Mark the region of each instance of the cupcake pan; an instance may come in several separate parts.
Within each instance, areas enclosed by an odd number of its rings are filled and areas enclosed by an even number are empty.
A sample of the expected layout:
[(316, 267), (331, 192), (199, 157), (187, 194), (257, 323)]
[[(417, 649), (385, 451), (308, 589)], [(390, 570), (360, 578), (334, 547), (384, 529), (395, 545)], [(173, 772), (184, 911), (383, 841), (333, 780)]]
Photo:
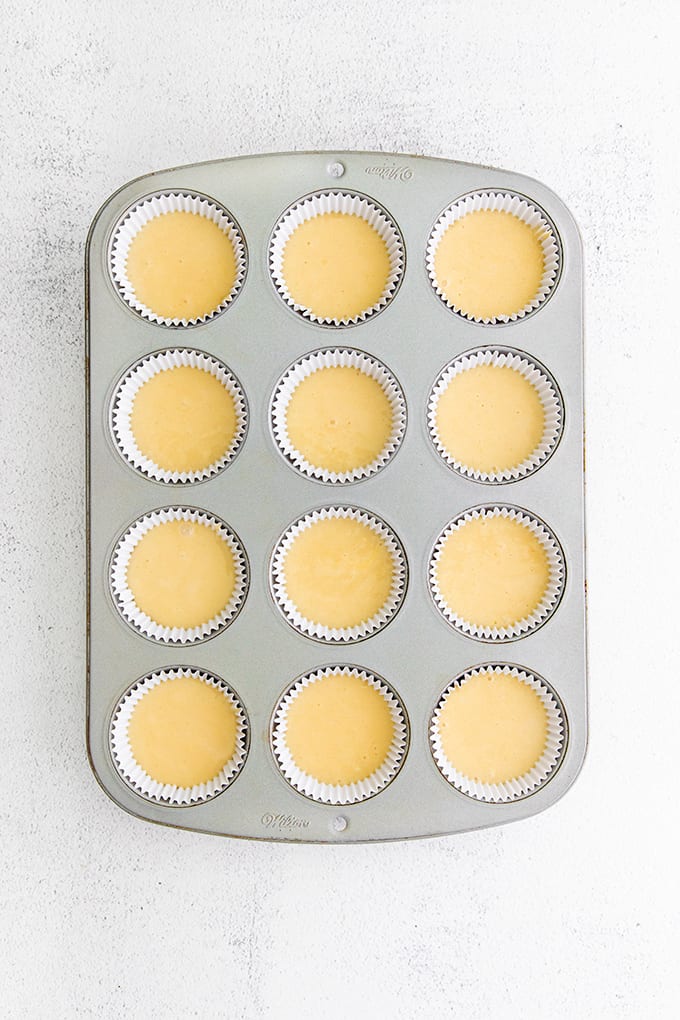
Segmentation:
[[(101, 786), (118, 805), (139, 818), (191, 830), (270, 840), (344, 843), (441, 835), (491, 826), (533, 815), (557, 801), (574, 782), (583, 761), (587, 739), (583, 493), (582, 258), (578, 229), (564, 204), (541, 183), (514, 173), (445, 160), (379, 153), (331, 152), (250, 156), (162, 171), (128, 183), (107, 200), (92, 223), (86, 253), (88, 427), (88, 637), (87, 738), (91, 765)], [(288, 367), (331, 344), (331, 327), (292, 312), (271, 278), (270, 243), (283, 214), (311, 194), (334, 192), (363, 196), (389, 214), (404, 242), (399, 286), (380, 312), (342, 330), (342, 347), (360, 351), (387, 366), (404, 393), (408, 421), (396, 455), (379, 472), (342, 485), (342, 505), (360, 507), (389, 523), (404, 546), (409, 586), (399, 611), (387, 626), (356, 644), (325, 646), (291, 628), (272, 597), (270, 563), (276, 543), (291, 523), (332, 503), (331, 485), (294, 469), (276, 446), (271, 419), (272, 396)], [(430, 746), (430, 724), (443, 693), (456, 678), (488, 661), (489, 645), (451, 626), (436, 607), (428, 587), (428, 563), (437, 538), (451, 520), (489, 501), (488, 484), (451, 469), (436, 450), (428, 430), (428, 405), (434, 381), (455, 358), (491, 346), (514, 351), (546, 368), (561, 395), (561, 435), (549, 458), (525, 477), (495, 483), (498, 505), (509, 505), (548, 524), (564, 553), (565, 577), (560, 603), (545, 624), (496, 648), (494, 663), (544, 678), (559, 700), (567, 727), (557, 767), (525, 797), (495, 803), (479, 800), (455, 788), (439, 769)], [(249, 589), (242, 610), (221, 633), (185, 646), (148, 639), (125, 621), (111, 596), (109, 569), (116, 542), (131, 522), (168, 505), (168, 484), (132, 469), (119, 452), (110, 424), (117, 382), (142, 358), (179, 347), (198, 350), (224, 364), (243, 387), (249, 430), (238, 454), (224, 469), (193, 485), (178, 478), (183, 504), (224, 520), (242, 542), (250, 569)], [(140, 677), (184, 667), (222, 678), (238, 695), (249, 721), (250, 749), (238, 775), (218, 797), (179, 806), (145, 798), (120, 774), (111, 751), (110, 730), (117, 704)], [(278, 701), (298, 678), (337, 664), (356, 667), (385, 680), (403, 704), (408, 721), (408, 749), (399, 773), (369, 800), (341, 805), (317, 802), (295, 790), (283, 776), (273, 750), (271, 729)], [(147, 198), (165, 193), (193, 196), (226, 210), (242, 236), (248, 264), (237, 298), (202, 324), (163, 326), (125, 304), (112, 275), (110, 257), (115, 230), (129, 210)], [(535, 310), (507, 324), (483, 325), (453, 313), (437, 295), (428, 275), (426, 246), (442, 211), (474, 192), (516, 195), (545, 213), (558, 239), (559, 267), (548, 297)]]

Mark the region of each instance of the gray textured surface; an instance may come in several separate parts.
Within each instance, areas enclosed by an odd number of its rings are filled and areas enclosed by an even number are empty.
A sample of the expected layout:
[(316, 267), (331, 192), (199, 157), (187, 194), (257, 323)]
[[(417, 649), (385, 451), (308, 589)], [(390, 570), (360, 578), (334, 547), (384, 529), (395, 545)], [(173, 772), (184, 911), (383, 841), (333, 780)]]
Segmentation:
[[(548, 10), (542, 3), (383, 3), (371, 13), (359, 2), (214, 4), (4, 4), (0, 236), (2, 240), (2, 527), (1, 561), (5, 727), (2, 743), (0, 1001), (7, 1017), (360, 1017), (393, 1018), (674, 1017), (680, 988), (671, 940), (677, 935), (677, 834), (671, 825), (679, 687), (669, 637), (676, 631), (677, 515), (667, 466), (677, 463), (677, 210), (670, 167), (677, 121), (677, 17), (673, 3), (575, 3)], [(149, 169), (244, 152), (338, 146), (414, 151), (500, 165), (535, 176), (554, 188), (579, 219), (586, 247), (591, 679), (591, 748), (583, 774), (570, 794), (547, 813), (504, 829), (415, 844), (346, 848), (289, 847), (230, 842), (147, 826), (126, 816), (104, 797), (88, 770), (84, 748), (84, 581), (82, 253), (87, 226), (97, 206), (118, 184)]]

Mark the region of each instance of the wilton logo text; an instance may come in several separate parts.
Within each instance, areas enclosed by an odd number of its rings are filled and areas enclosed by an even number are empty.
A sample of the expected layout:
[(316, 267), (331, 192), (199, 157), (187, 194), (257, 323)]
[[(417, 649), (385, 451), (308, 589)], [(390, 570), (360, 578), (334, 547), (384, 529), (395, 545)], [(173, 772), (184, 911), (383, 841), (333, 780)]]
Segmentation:
[(365, 174), (379, 176), (384, 180), (409, 181), (413, 178), (413, 172), (408, 166), (398, 166), (393, 164), (391, 165), (373, 165), (365, 168)]
[(310, 825), (309, 821), (290, 814), (279, 814), (266, 812), (262, 817), (261, 822), (267, 828), (289, 829), (302, 828), (306, 828)]

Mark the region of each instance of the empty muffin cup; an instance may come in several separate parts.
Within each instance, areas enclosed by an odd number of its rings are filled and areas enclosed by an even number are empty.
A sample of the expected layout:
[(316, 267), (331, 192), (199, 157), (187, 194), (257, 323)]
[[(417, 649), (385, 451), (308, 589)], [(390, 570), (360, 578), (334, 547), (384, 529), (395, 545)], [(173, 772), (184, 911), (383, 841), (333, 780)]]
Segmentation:
[(305, 515), (288, 527), (276, 545), (271, 562), (271, 590), (277, 605), (290, 626), (305, 636), (330, 643), (347, 643), (367, 638), (387, 626), (398, 612), (405, 594), (407, 579), (406, 557), (401, 543), (391, 528), (374, 514), (356, 507), (334, 506), (319, 509)]
[(403, 240), (394, 219), (383, 209), (366, 196), (341, 191), (324, 191), (303, 198), (286, 210), (274, 229), (269, 245), (269, 261), (272, 278), (277, 291), (290, 308), (311, 322), (336, 327), (355, 325), (382, 310), (394, 297), (402, 278), (405, 261)]
[(235, 532), (220, 519), (205, 511), (186, 507), (165, 507), (147, 513), (130, 525), (116, 543), (110, 562), (110, 588), (114, 604), (126, 622), (145, 637), (166, 644), (190, 644), (210, 638), (232, 624), (243, 607), (249, 585), (249, 570), (245, 549)]
[(326, 348), (309, 354), (292, 364), (278, 382), (272, 398), (270, 414), (273, 437), (281, 453), (294, 468), (309, 477), (331, 484), (354, 482), (372, 476), (384, 467), (396, 453), (403, 438), (406, 424), (406, 405), (403, 391), (393, 374), (383, 363), (361, 351), (349, 348)]
[(382, 678), (365, 669), (350, 665), (325, 666), (302, 676), (284, 694), (274, 712), (271, 737), (274, 757), (283, 776), (296, 791), (313, 800), (333, 805), (350, 805), (367, 799), (382, 791), (399, 771), (406, 755), (408, 739), (408, 725), (404, 708), (395, 692)]
[(119, 700), (112, 717), (109, 735), (110, 750), (116, 768), (123, 779), (137, 794), (149, 800), (173, 806), (197, 805), (216, 797), (231, 785), (243, 767), (249, 748), (249, 728), (245, 710), (238, 696), (224, 680), (206, 671), (190, 667), (172, 667), (150, 673), (136, 681)]
[(567, 736), (567, 725), (563, 708), (556, 694), (542, 678), (526, 669), (508, 664), (487, 664), (470, 669), (456, 678), (441, 695), (433, 714), (430, 726), (430, 746), (435, 763), (446, 780), (460, 792), (474, 799), (492, 803), (502, 803), (521, 799), (535, 792), (553, 776), (563, 757)]
[(243, 285), (247, 266), (246, 246), (241, 230), (229, 212), (213, 200), (196, 193), (171, 191), (155, 194), (141, 199), (125, 212), (114, 229), (109, 250), (111, 276), (119, 294), (129, 307), (150, 322), (171, 327), (185, 327), (205, 323), (230, 307)]
[(521, 508), (505, 505), (492, 505), (469, 509), (448, 523), (435, 543), (429, 566), (429, 586), (435, 605), (448, 623), (467, 636), (489, 642), (509, 641), (523, 636), (543, 625), (556, 610), (563, 593), (566, 573), (564, 554), (553, 532), (539, 519)]
[(116, 387), (111, 407), (111, 430), (117, 449), (126, 462), (146, 477), (165, 483), (195, 483), (214, 476), (232, 462), (242, 447), (247, 432), (247, 405), (243, 388), (229, 368), (216, 358), (201, 351), (183, 348), (173, 348), (152, 354), (141, 359), (126, 371)]
[(527, 355), (510, 348), (485, 347), (461, 355), (445, 366), (434, 383), (428, 403), (428, 431), (436, 450), (446, 464), (460, 474), (478, 481), (496, 483), (514, 481), (529, 475), (544, 465), (556, 448), (562, 432), (564, 415), (561, 398), (556, 384), (545, 368)]
[(555, 288), (560, 272), (561, 252), (557, 233), (546, 213), (523, 196), (510, 192), (490, 190), (474, 192), (459, 199), (445, 209), (435, 223), (427, 243), (426, 266), (433, 289), (446, 306), (460, 316), (476, 323), (492, 325), (516, 321), (536, 310), (545, 302)]

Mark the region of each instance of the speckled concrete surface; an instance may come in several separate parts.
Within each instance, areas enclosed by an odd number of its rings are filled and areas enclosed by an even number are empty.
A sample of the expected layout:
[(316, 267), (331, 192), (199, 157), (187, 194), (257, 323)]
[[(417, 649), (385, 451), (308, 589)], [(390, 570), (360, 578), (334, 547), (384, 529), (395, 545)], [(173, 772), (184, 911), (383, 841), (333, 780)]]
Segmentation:
[[(661, 1018), (677, 1016), (678, 841), (675, 802), (678, 684), (672, 637), (677, 631), (677, 329), (678, 215), (670, 163), (677, 126), (677, 6), (670, 2), (454, 3), (443, 0), (360, 2), (138, 3), (4, 1), (3, 7), (0, 184), (2, 387), (2, 532), (3, 794), (0, 800), (0, 1013), (9, 1018), (289, 1018)], [(419, 843), (347, 848), (285, 847), (234, 842), (157, 828), (125, 816), (101, 793), (88, 769), (84, 744), (84, 602), (83, 249), (89, 220), (108, 193), (133, 176), (165, 166), (247, 152), (338, 147), (414, 151), (503, 166), (541, 178), (568, 203), (582, 226), (587, 258), (588, 488), (592, 738), (586, 769), (569, 795), (546, 814), (501, 830)]]

